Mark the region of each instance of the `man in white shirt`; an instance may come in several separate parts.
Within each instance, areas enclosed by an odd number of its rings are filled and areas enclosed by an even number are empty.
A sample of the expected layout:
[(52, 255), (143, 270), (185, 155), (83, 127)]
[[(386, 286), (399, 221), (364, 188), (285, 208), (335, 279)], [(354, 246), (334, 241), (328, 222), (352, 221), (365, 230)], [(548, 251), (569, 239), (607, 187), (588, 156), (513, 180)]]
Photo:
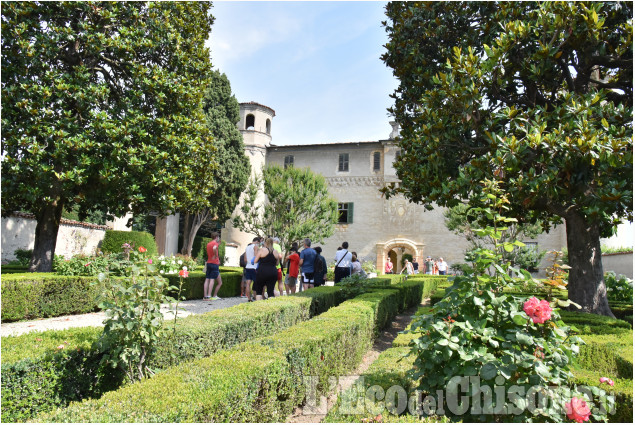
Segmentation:
[(448, 264), (440, 257), (438, 263), (437, 261), (437, 266), (439, 274), (440, 275), (445, 275), (447, 274)]
[(257, 252), (258, 246), (260, 239), (259, 237), (255, 237), (252, 242), (252, 243), (248, 245), (244, 254), (245, 256), (245, 262), (246, 264), (244, 274), (246, 287), (245, 290), (246, 297), (250, 303), (252, 301), (251, 292), (251, 286), (256, 277), (256, 266), (253, 261)]
[(334, 272), (334, 282), (335, 284), (339, 283), (342, 279), (351, 275), (352, 258), (352, 254), (348, 250), (348, 242), (344, 241), (342, 245), (342, 249), (337, 251), (335, 257), (335, 262), (336, 266)]

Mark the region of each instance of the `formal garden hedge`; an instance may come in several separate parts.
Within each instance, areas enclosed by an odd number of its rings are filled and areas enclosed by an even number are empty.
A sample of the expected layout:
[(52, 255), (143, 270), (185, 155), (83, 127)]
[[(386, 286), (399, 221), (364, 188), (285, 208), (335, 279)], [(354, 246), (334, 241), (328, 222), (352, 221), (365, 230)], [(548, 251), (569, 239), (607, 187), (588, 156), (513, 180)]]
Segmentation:
[[(103, 355), (92, 348), (92, 343), (97, 340), (101, 332), (101, 327), (31, 333), (19, 336), (2, 338), (2, 421), (22, 421), (30, 418), (39, 412), (66, 405), (71, 401), (98, 397), (106, 391), (118, 388), (123, 383), (123, 377), (111, 369), (98, 366)], [(340, 287), (321, 287), (312, 289), (301, 296), (278, 297), (264, 302), (240, 304), (236, 306), (199, 315), (190, 316), (177, 320), (175, 329), (170, 327), (159, 342), (157, 355), (150, 365), (153, 370), (159, 370), (193, 358), (201, 358), (248, 340), (266, 335), (309, 319), (311, 312), (323, 311), (343, 301)], [(61, 344), (63, 349), (56, 348)]]
[(147, 232), (135, 231), (126, 231), (106, 230), (101, 246), (101, 251), (106, 254), (122, 252), (122, 245), (126, 243), (130, 244), (135, 250), (142, 246), (147, 249), (147, 256), (154, 256), (158, 254), (158, 250), (156, 242), (153, 235)]
[[(58, 276), (52, 273), (20, 273), (3, 276), (1, 285), (2, 299), (2, 321), (8, 321), (27, 320), (73, 314), (87, 313), (99, 310), (97, 299), (103, 288), (102, 284), (90, 285), (98, 279), (92, 276)], [(202, 271), (194, 271), (189, 273), (188, 277), (183, 279), (182, 295), (187, 299), (199, 299), (203, 297), (203, 286), (206, 274)], [(220, 273), (223, 283), (218, 294), (221, 297), (234, 297), (240, 295), (241, 273), (234, 270), (223, 268)], [(167, 277), (171, 285), (179, 287), (180, 277), (171, 275)], [(176, 290), (171, 294), (176, 296)]]
[[(380, 289), (345, 302), (314, 318), (285, 329), (273, 335), (253, 340), (228, 350), (223, 350), (203, 359), (191, 360), (158, 373), (155, 377), (105, 394), (99, 399), (72, 403), (69, 407), (40, 415), (34, 420), (45, 422), (120, 422), (124, 421), (145, 422), (280, 422), (289, 415), (293, 408), (304, 401), (306, 392), (298, 389), (307, 387), (311, 381), (308, 377), (316, 377), (318, 395), (327, 391), (328, 377), (346, 373), (356, 366), (372, 343), (378, 322), (386, 319), (383, 315), (394, 316), (399, 310), (399, 284), (396, 289)], [(290, 298), (307, 300), (307, 297), (281, 297), (282, 300)], [(424, 280), (415, 283), (423, 288)]]

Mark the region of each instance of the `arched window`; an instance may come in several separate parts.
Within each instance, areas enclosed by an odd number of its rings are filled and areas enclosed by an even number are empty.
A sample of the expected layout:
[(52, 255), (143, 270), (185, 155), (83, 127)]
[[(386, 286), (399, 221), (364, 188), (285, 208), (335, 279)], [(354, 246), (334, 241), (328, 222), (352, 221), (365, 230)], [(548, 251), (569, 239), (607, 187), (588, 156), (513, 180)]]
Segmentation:
[(272, 120), (268, 119), (266, 121), (266, 133), (269, 134), (271, 133), (271, 121)]
[(255, 128), (255, 116), (251, 114), (248, 114), (246, 117), (246, 123), (245, 128), (248, 130), (254, 130)]

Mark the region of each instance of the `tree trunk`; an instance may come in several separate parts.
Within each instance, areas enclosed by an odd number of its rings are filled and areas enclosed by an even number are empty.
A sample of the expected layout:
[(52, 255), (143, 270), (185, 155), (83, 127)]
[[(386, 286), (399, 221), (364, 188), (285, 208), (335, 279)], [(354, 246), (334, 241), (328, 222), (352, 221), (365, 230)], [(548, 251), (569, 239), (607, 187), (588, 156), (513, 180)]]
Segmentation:
[(183, 234), (182, 245), (180, 253), (183, 255), (191, 256), (191, 251), (193, 243), (193, 237), (191, 241), (189, 237), (192, 221), (192, 215), (188, 213), (184, 215), (183, 230), (182, 229)]
[(52, 270), (54, 256), (57, 239), (63, 208), (63, 204), (59, 201), (46, 205), (42, 209), (36, 216), (37, 221), (33, 253), (29, 267), (29, 272), (51, 272)]
[(199, 212), (195, 214), (191, 214), (189, 233), (184, 233), (183, 240), (183, 245), (182, 254), (192, 256), (192, 248), (195, 236), (202, 225), (204, 223), (210, 218), (210, 212), (207, 208), (205, 211)]
[(581, 306), (584, 312), (614, 317), (608, 303), (606, 287), (604, 283), (600, 241), (600, 232), (597, 224), (589, 224), (578, 212), (570, 212), (565, 216), (567, 239), (567, 244), (570, 270), (568, 282), (569, 298)]

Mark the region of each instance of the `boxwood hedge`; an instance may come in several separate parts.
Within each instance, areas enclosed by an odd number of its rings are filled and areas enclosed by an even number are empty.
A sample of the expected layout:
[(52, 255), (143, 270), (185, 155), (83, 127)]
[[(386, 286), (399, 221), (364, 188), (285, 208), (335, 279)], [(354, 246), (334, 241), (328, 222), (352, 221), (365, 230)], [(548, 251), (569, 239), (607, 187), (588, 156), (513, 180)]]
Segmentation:
[[(2, 307), (1, 316), (3, 321), (9, 321), (28, 320), (65, 315), (86, 313), (98, 310), (96, 298), (102, 291), (103, 285), (91, 285), (91, 283), (97, 281), (96, 277), (76, 276), (58, 276), (52, 273), (20, 273), (2, 276), (1, 290), (2, 294)], [(205, 273), (201, 271), (195, 271), (190, 273), (188, 277), (183, 279), (183, 288), (182, 295), (187, 299), (197, 299), (203, 297), (203, 287), (205, 279)], [(219, 292), (219, 297), (232, 297), (240, 295), (241, 273), (234, 271), (221, 271), (221, 276), (223, 283)], [(178, 286), (180, 281), (178, 276), (167, 276), (171, 285)]]
[(122, 245), (125, 243), (131, 244), (136, 250), (141, 246), (147, 249), (147, 256), (154, 256), (158, 254), (158, 248), (154, 236), (148, 232), (134, 231), (125, 231), (107, 230), (105, 233), (104, 238), (101, 244), (101, 251), (107, 254), (112, 253), (117, 253), (122, 252)]
[[(67, 408), (38, 416), (35, 421), (52, 422), (68, 421), (75, 422), (189, 422), (274, 422), (283, 420), (295, 406), (304, 400), (306, 387), (310, 381), (302, 377), (311, 376), (318, 377), (317, 391), (321, 393), (327, 390), (328, 376), (336, 376), (349, 371), (358, 364), (374, 338), (374, 330), (381, 317), (375, 313), (388, 309), (393, 317), (398, 311), (398, 291), (385, 289), (374, 296), (366, 295), (346, 302), (309, 321), (300, 323), (272, 335), (244, 343), (232, 349), (220, 351), (204, 359), (193, 360), (163, 371), (151, 379), (108, 393), (98, 400), (89, 400), (79, 403), (73, 403)], [(307, 297), (281, 297), (307, 300)]]
[[(91, 348), (91, 343), (98, 338), (100, 331), (89, 331), (84, 335), (78, 329), (62, 331), (51, 331), (2, 339), (2, 420), (11, 422), (31, 418), (35, 413), (66, 405), (71, 401), (99, 397), (104, 391), (115, 389), (122, 383), (122, 377), (110, 369), (99, 368), (101, 354)], [(207, 357), (220, 350), (232, 347), (247, 340), (264, 336), (308, 319), (312, 312), (325, 310), (342, 301), (339, 287), (320, 287), (308, 291), (302, 296), (279, 297), (255, 303), (245, 303), (225, 309), (178, 319), (176, 327), (163, 334), (157, 348), (157, 354), (149, 366), (157, 370), (195, 358)], [(42, 349), (30, 349), (39, 338), (44, 340)], [(11, 362), (5, 361), (5, 347), (12, 352)], [(62, 343), (65, 349), (53, 348)]]

